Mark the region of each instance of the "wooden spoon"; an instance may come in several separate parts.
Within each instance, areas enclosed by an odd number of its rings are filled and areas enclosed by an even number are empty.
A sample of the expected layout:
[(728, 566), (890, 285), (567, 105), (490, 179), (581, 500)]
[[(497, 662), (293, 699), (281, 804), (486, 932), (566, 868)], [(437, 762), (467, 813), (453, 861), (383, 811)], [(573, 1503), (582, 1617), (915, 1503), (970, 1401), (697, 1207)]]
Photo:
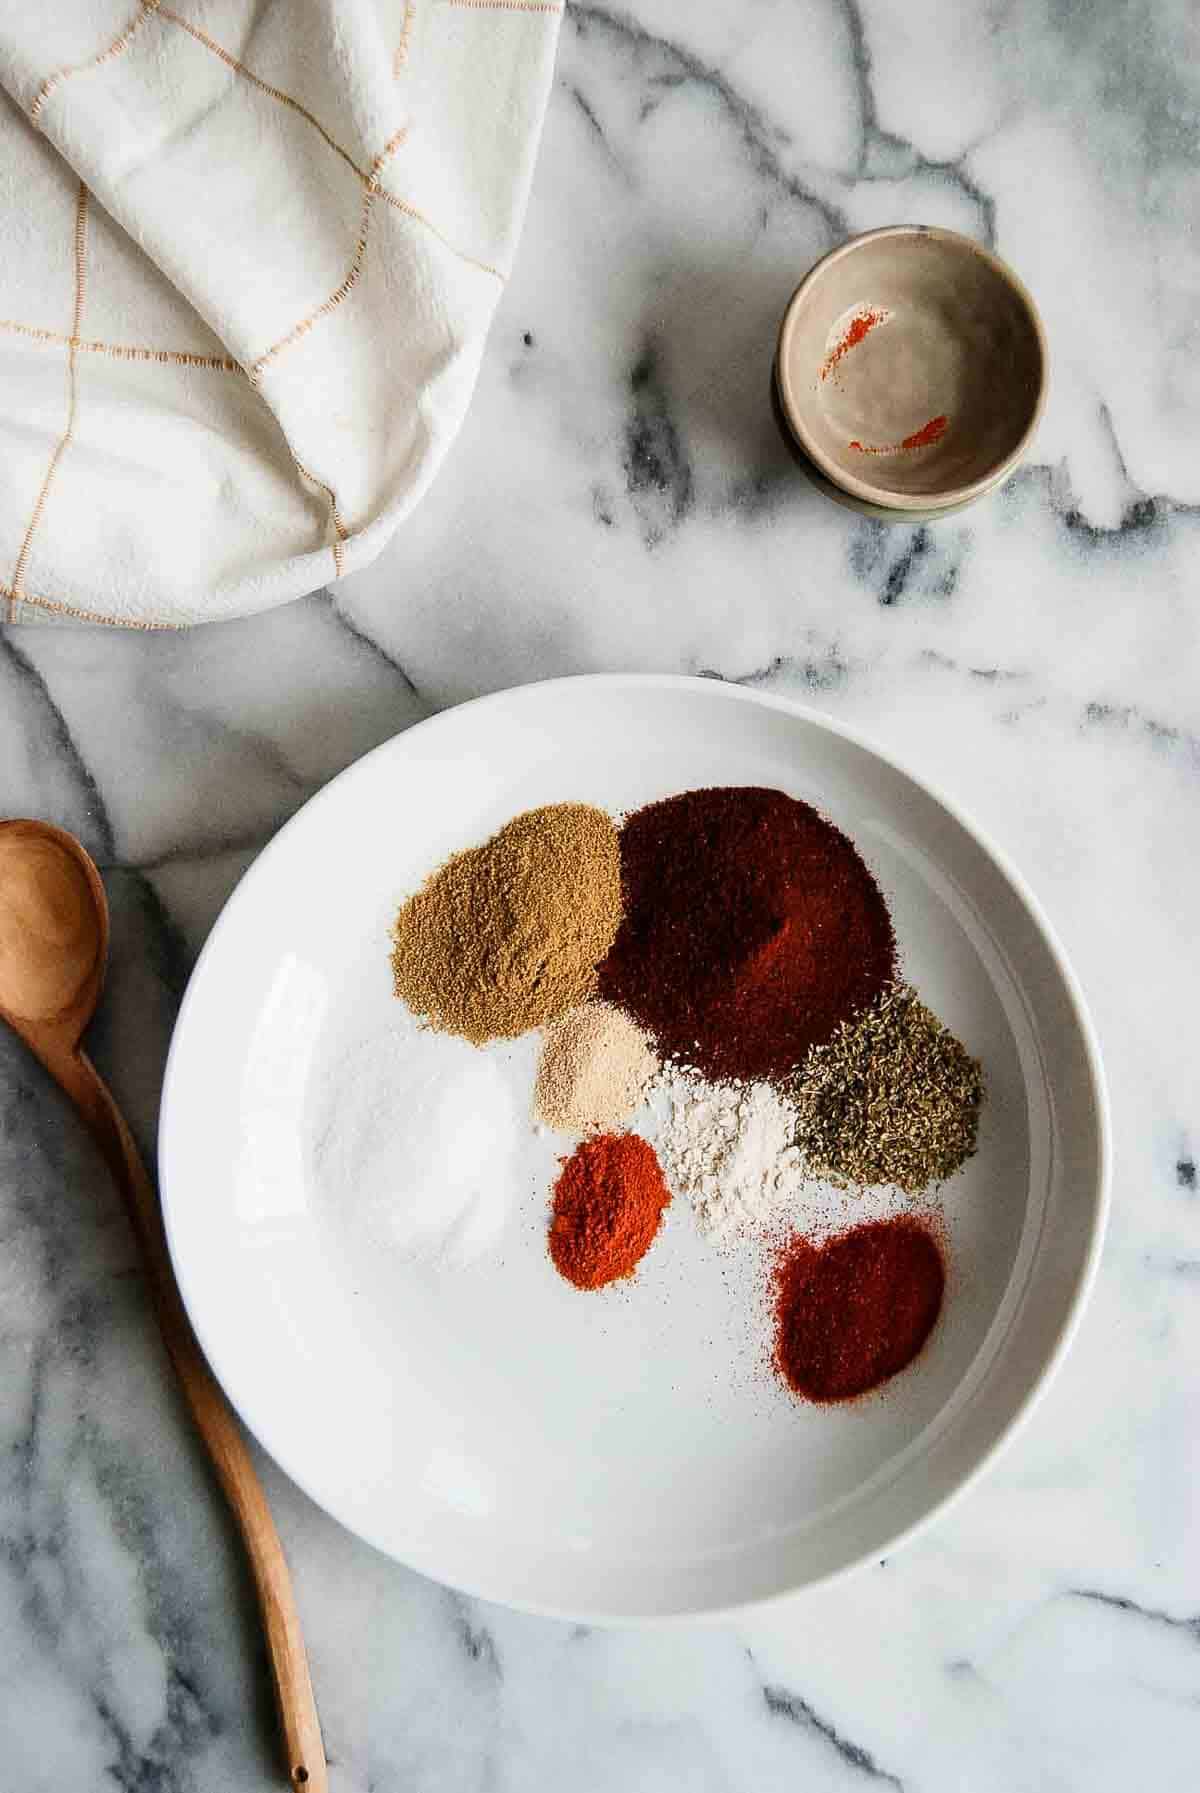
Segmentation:
[(102, 880), (90, 856), (69, 833), (39, 821), (0, 822), (0, 1013), (75, 1103), (97, 1143), (122, 1194), (141, 1252), (163, 1341), (244, 1541), (263, 1621), (290, 1781), (310, 1793), (327, 1793), (327, 1768), (303, 1640), (287, 1566), (270, 1510), (237, 1423), (200, 1352), (174, 1280), (157, 1196), (115, 1100), (79, 1045), (96, 1007), (106, 967), (109, 932), (108, 906)]

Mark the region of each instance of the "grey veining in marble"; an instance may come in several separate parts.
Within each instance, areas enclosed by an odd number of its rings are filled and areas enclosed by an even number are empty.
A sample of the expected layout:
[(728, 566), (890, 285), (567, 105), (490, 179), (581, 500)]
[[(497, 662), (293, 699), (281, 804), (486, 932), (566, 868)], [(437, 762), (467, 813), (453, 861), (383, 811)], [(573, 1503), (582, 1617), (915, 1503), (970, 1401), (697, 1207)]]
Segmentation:
[[(78, 832), (103, 865), (115, 917), (112, 977), (92, 1043), (149, 1151), (167, 1037), (189, 967), (229, 889), (272, 832), (330, 776), (370, 746), (444, 704), (539, 675), (626, 667), (704, 672), (801, 697), (868, 730), (973, 812), (1017, 861), (1050, 911), (1086, 987), (1105, 1047), (1117, 1128), (1113, 1219), (1097, 1293), (1065, 1371), (1004, 1459), (927, 1537), (837, 1586), (738, 1627), (607, 1634), (481, 1608), (358, 1546), (264, 1464), (298, 1582), (338, 1793), (751, 1793), (879, 1785), (926, 1793), (1098, 1793), (1191, 1788), (1200, 1747), (1200, 1063), (1197, 847), (1200, 798), (1200, 18), (1190, 0), (727, 0), (571, 6), (526, 233), (465, 429), (435, 487), (382, 563), (343, 587), (250, 622), (164, 638), (48, 629), (0, 634), (0, 812), (46, 816)], [(0, 1793), (242, 1793), (275, 1785), (261, 1658), (229, 1529), (162, 1370), (125, 1227), (98, 1162), (54, 1092), (10, 1038), (0, 1036)], [(999, 498), (939, 525), (883, 527), (828, 507), (797, 478), (774, 432), (766, 396), (774, 329), (789, 291), (816, 256), (848, 230), (912, 219), (954, 225), (997, 245), (1038, 296), (1052, 341), (1052, 398), (1032, 461)]]

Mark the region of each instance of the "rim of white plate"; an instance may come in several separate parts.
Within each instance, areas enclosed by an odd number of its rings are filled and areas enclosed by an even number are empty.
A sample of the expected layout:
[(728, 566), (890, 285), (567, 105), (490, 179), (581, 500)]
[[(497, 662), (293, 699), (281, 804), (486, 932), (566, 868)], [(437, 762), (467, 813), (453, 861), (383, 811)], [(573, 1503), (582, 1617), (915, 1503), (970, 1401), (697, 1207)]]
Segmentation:
[[(191, 974), (175, 1022), (163, 1078), (156, 1158), (165, 1231), (178, 1286), (201, 1349), (216, 1373), (208, 1338), (189, 1292), (189, 1274), (177, 1251), (164, 1171), (177, 1087), (176, 1063), (189, 1011), (219, 937), (231, 924), (231, 912), (290, 831), (363, 773), (367, 764), (416, 732), (442, 728), (466, 710), (498, 706), (522, 692), (566, 687), (672, 689), (699, 689), (718, 699), (785, 712), (862, 749), (905, 778), (947, 813), (990, 858), (1023, 904), (1047, 946), (1066, 992), (1084, 1050), (1095, 1117), (1098, 1167), (1089, 1242), (1055, 1340), (1039, 1374), (990, 1445), (919, 1518), (894, 1533), (885, 1546), (891, 1552), (913, 1541), (967, 1492), (1017, 1436), (1056, 1375), (1072, 1343), (1096, 1279), (1110, 1208), (1112, 1145), (1110, 1102), (1098, 1041), (1082, 988), (1055, 930), (1035, 893), (1007, 854), (954, 800), (863, 731), (793, 699), (747, 689), (722, 679), (683, 674), (594, 673), (532, 681), (454, 704), (388, 738), (346, 767), (303, 804), (275, 834), (241, 876), (215, 920)], [(701, 1611), (633, 1615), (588, 1609), (587, 1623), (644, 1628), (720, 1622), (742, 1614), (773, 1609), (845, 1578), (878, 1556), (874, 1549), (793, 1588)], [(343, 1516), (294, 1461), (268, 1441), (270, 1421), (247, 1412), (232, 1390), (217, 1376), (228, 1401), (253, 1437), (302, 1492), (346, 1529), (373, 1548), (380, 1548), (360, 1527)], [(404, 1559), (406, 1566), (467, 1595), (541, 1617), (572, 1621), (581, 1617), (576, 1609), (513, 1599), (481, 1584), (446, 1583), (436, 1567), (415, 1556)]]

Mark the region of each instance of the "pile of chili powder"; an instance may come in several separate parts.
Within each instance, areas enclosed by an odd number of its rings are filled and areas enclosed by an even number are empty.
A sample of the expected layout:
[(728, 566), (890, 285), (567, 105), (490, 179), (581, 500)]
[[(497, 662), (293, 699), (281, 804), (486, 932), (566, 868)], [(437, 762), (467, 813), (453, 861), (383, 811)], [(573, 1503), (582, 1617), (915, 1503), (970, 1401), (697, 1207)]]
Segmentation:
[(895, 940), (882, 892), (851, 842), (812, 807), (771, 788), (735, 787), (689, 791), (643, 808), (628, 818), (620, 833), (621, 923), (599, 973), (600, 996), (626, 1009), (654, 1039), (663, 1058), (692, 1066), (711, 1080), (784, 1080), (793, 1075), (811, 1048), (829, 1042), (841, 1024), (875, 1001), (896, 976)]

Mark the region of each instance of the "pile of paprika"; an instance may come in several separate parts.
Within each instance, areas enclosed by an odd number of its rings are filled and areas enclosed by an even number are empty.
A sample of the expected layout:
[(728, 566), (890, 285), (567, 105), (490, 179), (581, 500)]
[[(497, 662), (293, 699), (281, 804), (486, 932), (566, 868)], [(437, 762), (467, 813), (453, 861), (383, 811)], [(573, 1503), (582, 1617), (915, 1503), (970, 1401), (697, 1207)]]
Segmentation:
[(566, 1161), (555, 1187), (548, 1243), (551, 1259), (562, 1276), (579, 1288), (594, 1289), (631, 1275), (652, 1243), (671, 1198), (653, 1148), (637, 1134), (607, 1135), (586, 1139)]
[(782, 1247), (775, 1268), (775, 1364), (793, 1391), (819, 1404), (848, 1400), (882, 1384), (907, 1366), (923, 1347), (939, 1316), (946, 1277), (941, 1250), (931, 1231), (916, 1219), (903, 1216), (862, 1224), (817, 1246), (801, 1235)]

